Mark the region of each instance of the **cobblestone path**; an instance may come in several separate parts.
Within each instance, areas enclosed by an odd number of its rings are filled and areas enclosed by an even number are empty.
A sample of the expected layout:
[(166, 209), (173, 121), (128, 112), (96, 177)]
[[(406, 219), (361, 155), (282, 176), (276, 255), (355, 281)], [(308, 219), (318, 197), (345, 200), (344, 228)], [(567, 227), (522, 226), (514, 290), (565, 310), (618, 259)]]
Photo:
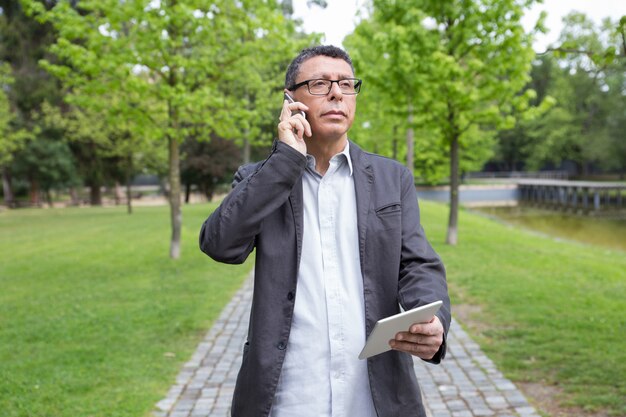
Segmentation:
[[(428, 414), (433, 417), (466, 417), (483, 416), (506, 417), (540, 417), (536, 411), (512, 382), (505, 378), (493, 363), (469, 337), (454, 319), (448, 337), (448, 351), (446, 359), (439, 365), (432, 365), (420, 360), (414, 360), (415, 371), (422, 388)], [(241, 353), (247, 330), (252, 292), (252, 281), (250, 277), (225, 308), (192, 357), (183, 367), (165, 398), (157, 403), (153, 417), (228, 417), (236, 378), (241, 361)]]

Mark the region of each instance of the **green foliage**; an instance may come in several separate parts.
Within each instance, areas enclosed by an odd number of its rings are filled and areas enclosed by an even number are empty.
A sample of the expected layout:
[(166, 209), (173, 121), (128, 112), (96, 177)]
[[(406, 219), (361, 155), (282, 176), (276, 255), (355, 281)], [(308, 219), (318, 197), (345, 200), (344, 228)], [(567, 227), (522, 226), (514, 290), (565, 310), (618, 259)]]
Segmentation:
[(41, 140), (29, 141), (15, 159), (12, 165), (12, 174), (21, 178), (28, 178), (32, 185), (36, 186), (49, 193), (53, 188), (58, 189), (80, 185), (80, 181), (76, 169), (75, 161), (67, 143), (62, 141), (51, 139), (39, 139)]
[(500, 134), (500, 145), (496, 161), (508, 169), (515, 169), (514, 164), (523, 163), (527, 169), (538, 169), (548, 164), (557, 166), (564, 161), (576, 162), (578, 174), (585, 174), (593, 167), (606, 171), (614, 170), (622, 173), (626, 171), (626, 149), (623, 139), (623, 133), (626, 128), (626, 115), (623, 110), (626, 106), (626, 97), (623, 93), (626, 82), (626, 59), (624, 53), (618, 53), (621, 42), (626, 42), (619, 33), (619, 24), (607, 17), (599, 27), (583, 14), (574, 12), (564, 18), (564, 28), (559, 39), (560, 47), (548, 48), (553, 52), (540, 55), (533, 65), (532, 79), (528, 87), (537, 91), (540, 97), (546, 97), (546, 110), (530, 118), (522, 119), (518, 129), (510, 133)]
[[(359, 102), (360, 119), (366, 119), (376, 132), (375, 140), (379, 147), (386, 149), (379, 141), (390, 142), (391, 132), (394, 126), (399, 126), (404, 133), (408, 127), (408, 110), (413, 109), (413, 127), (417, 129), (415, 166), (417, 175), (428, 182), (438, 182), (446, 176), (446, 171), (433, 167), (449, 163), (448, 149), (453, 140), (458, 140), (461, 148), (471, 152), (461, 152), (461, 170), (479, 169), (492, 154), (495, 130), (512, 128), (516, 120), (511, 115), (520, 115), (535, 109), (529, 105), (532, 94), (518, 95), (529, 79), (528, 74), (533, 54), (530, 35), (524, 33), (520, 21), (524, 8), (514, 1), (417, 1), (400, 2), (380, 0), (373, 2), (373, 16), (360, 24), (346, 42), (366, 86)], [(359, 137), (363, 135), (362, 130), (356, 130)]]
[[(282, 64), (285, 56), (299, 46), (288, 39), (295, 31), (293, 24), (271, 7), (271, 3), (193, 0), (152, 2), (148, 1), (119, 2), (81, 1), (79, 10), (72, 8), (68, 2), (61, 2), (47, 12), (36, 0), (24, 0), (31, 12), (54, 24), (59, 33), (59, 39), (51, 50), (62, 61), (56, 64), (43, 60), (44, 67), (62, 80), (71, 93), (68, 98), (71, 103), (102, 113), (110, 122), (131, 121), (136, 125), (132, 130), (138, 135), (149, 130), (144, 134), (158, 141), (170, 136), (181, 142), (192, 133), (208, 139), (212, 132), (234, 138), (241, 135), (241, 120), (255, 126), (254, 114), (239, 115), (242, 109), (263, 114), (266, 110), (265, 101), (246, 103), (254, 95), (270, 95), (277, 87), (273, 82), (277, 64)], [(267, 78), (263, 71), (269, 71), (271, 76)]]
[(25, 14), (20, 0), (0, 0), (2, 11), (0, 15), (0, 61), (9, 64), (15, 81), (9, 93), (9, 98), (18, 119), (19, 127), (30, 128), (31, 117), (37, 112), (44, 101), (58, 103), (60, 98), (58, 85), (55, 80), (38, 66), (38, 61), (46, 56), (47, 49), (54, 39), (54, 33), (50, 25), (40, 23)]
[(234, 173), (240, 165), (241, 161), (240, 151), (233, 142), (216, 136), (215, 136), (208, 142), (204, 141), (200, 142), (191, 137), (186, 140), (181, 148), (183, 155), (181, 163), (181, 173), (182, 181), (188, 189), (193, 185), (196, 185), (210, 202), (218, 186), (223, 185), (230, 182)]
[[(416, 43), (405, 42), (405, 37), (411, 35), (415, 41), (422, 32), (413, 34), (400, 24), (390, 29), (379, 19), (374, 18), (361, 21), (355, 29), (354, 33), (346, 38), (345, 44), (352, 57), (357, 75), (364, 79), (364, 86), (358, 100), (357, 119), (350, 136), (364, 146), (378, 153), (401, 160), (406, 153), (406, 143), (404, 139), (408, 127), (417, 128), (421, 127), (422, 115), (412, 110), (414, 106), (413, 90), (419, 92), (419, 85), (423, 78), (419, 69), (420, 61), (411, 59), (411, 47), (415, 47)], [(413, 118), (413, 123), (409, 124), (409, 112)]]
[[(360, 76), (372, 84), (371, 98), (359, 100), (365, 107), (366, 126), (375, 126), (376, 139), (390, 137), (395, 150), (395, 134), (398, 129), (407, 131), (407, 164), (423, 182), (434, 183), (441, 181), (445, 171), (437, 168), (449, 163), (450, 209), (448, 244), (457, 243), (458, 189), (462, 172), (480, 169), (493, 153), (496, 131), (514, 128), (517, 118), (536, 111), (528, 103), (536, 97), (532, 91), (520, 94), (529, 79), (529, 72), (534, 54), (532, 47), (532, 35), (525, 33), (521, 21), (525, 9), (534, 4), (533, 0), (521, 3), (514, 0), (413, 0), (400, 2), (393, 0), (374, 0), (370, 18), (360, 23), (354, 34), (346, 39), (346, 45), (357, 61)], [(419, 134), (413, 146), (413, 134), (416, 130)], [(413, 158), (415, 150), (421, 155)], [(378, 120), (391, 118), (387, 123)]]
[(122, 208), (79, 208), (40, 210), (28, 209), (0, 212), (0, 370), (0, 405), (2, 417), (44, 416), (49, 417), (83, 416), (104, 417), (128, 417), (147, 416), (165, 395), (182, 367), (249, 271), (250, 265), (234, 266), (215, 263), (198, 250), (197, 238), (200, 225), (215, 206), (197, 205), (183, 208), (189, 223), (182, 244), (189, 255), (176, 263), (161, 255), (167, 246), (168, 213), (166, 207), (136, 208), (136, 215), (128, 216)]
[(11, 106), (6, 91), (10, 89), (14, 81), (11, 75), (11, 67), (7, 64), (1, 64), (0, 67), (0, 168), (6, 165), (11, 161), (14, 152), (18, 149), (28, 136), (22, 131), (15, 131), (11, 129), (11, 124), (14, 120), (15, 116), (11, 109)]
[[(9, 206), (13, 205), (12, 178), (23, 183), (30, 181), (31, 196), (37, 196), (39, 184), (33, 184), (34, 178), (16, 178), (13, 160), (17, 159), (22, 161), (29, 156), (24, 148), (32, 146), (41, 149), (50, 145), (49, 138), (39, 136), (42, 104), (46, 102), (58, 105), (60, 98), (60, 91), (57, 81), (38, 66), (38, 61), (46, 56), (46, 49), (53, 42), (54, 34), (51, 25), (42, 24), (25, 15), (19, 0), (0, 0), (0, 7), (0, 66), (2, 66), (0, 101), (0, 120), (0, 169), (3, 175), (3, 185), (5, 201)], [(63, 171), (68, 167), (62, 168), (68, 160), (50, 161), (51, 156), (63, 157), (62, 145), (46, 155), (48, 168), (54, 166)], [(64, 182), (61, 178), (68, 175), (62, 175), (50, 180), (50, 184)], [(5, 81), (7, 76), (13, 80), (9, 86)], [(48, 141), (41, 144), (32, 144), (38, 140)]]
[(213, 133), (226, 138), (241, 138), (248, 142), (261, 135), (258, 126), (267, 120), (269, 107), (278, 108), (281, 100), (274, 81), (276, 72), (285, 55), (292, 56), (303, 40), (291, 41), (296, 26), (281, 13), (276, 1), (261, 2), (248, 0), (164, 0), (157, 2), (149, 0), (123, 1), (81, 0), (75, 8), (71, 1), (59, 1), (49, 10), (38, 0), (21, 0), (28, 12), (42, 21), (51, 23), (58, 32), (58, 38), (50, 49), (58, 61), (42, 60), (42, 66), (62, 81), (67, 92), (66, 102), (101, 118), (106, 126), (112, 149), (132, 165), (133, 152), (142, 152), (156, 142), (167, 151), (169, 192), (172, 217), (171, 257), (178, 258), (182, 217), (180, 211), (180, 145), (188, 136), (207, 141)]
[(45, 28), (40, 27), (24, 17), (18, 1), (5, 0), (0, 3), (2, 10), (0, 17), (0, 81), (0, 168), (8, 167), (14, 155), (28, 140), (34, 138), (27, 122), (32, 112), (36, 110), (41, 99), (54, 95), (54, 88), (49, 84), (49, 80), (44, 77), (32, 66), (34, 60), (40, 53), (48, 38)]

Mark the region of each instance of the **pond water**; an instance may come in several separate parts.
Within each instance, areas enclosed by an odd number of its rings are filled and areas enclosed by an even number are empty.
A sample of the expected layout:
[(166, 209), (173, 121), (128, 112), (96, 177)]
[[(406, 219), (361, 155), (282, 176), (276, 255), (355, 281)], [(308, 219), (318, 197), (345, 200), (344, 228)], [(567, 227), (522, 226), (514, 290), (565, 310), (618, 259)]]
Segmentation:
[(491, 207), (476, 209), (475, 210), (495, 217), (509, 223), (556, 237), (622, 250), (626, 252), (626, 217), (622, 216), (618, 218), (609, 218), (567, 214), (558, 211), (544, 210), (520, 206), (518, 207)]

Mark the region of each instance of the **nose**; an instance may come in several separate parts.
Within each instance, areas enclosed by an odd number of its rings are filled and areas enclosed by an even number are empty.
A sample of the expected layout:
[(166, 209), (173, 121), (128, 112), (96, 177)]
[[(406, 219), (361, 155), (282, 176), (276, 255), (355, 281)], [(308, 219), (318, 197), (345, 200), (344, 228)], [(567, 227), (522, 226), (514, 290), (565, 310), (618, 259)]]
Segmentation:
[(331, 84), (331, 88), (328, 95), (328, 98), (330, 101), (335, 100), (340, 100), (340, 102), (343, 98), (343, 94), (339, 86), (339, 82), (332, 82)]

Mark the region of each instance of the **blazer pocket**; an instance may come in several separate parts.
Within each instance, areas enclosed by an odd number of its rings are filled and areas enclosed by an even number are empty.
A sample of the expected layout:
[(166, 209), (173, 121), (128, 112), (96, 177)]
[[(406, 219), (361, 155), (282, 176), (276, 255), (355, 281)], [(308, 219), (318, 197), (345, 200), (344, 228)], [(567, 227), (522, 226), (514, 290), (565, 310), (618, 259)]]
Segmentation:
[(386, 204), (380, 207), (375, 210), (377, 216), (381, 217), (382, 216), (391, 215), (389, 214), (399, 213), (401, 210), (401, 204), (398, 202), (394, 202), (392, 203)]
[(379, 221), (379, 225), (380, 229), (387, 231), (394, 229), (399, 229), (401, 225), (401, 204), (397, 202), (386, 204), (380, 207), (375, 210), (376, 216)]

